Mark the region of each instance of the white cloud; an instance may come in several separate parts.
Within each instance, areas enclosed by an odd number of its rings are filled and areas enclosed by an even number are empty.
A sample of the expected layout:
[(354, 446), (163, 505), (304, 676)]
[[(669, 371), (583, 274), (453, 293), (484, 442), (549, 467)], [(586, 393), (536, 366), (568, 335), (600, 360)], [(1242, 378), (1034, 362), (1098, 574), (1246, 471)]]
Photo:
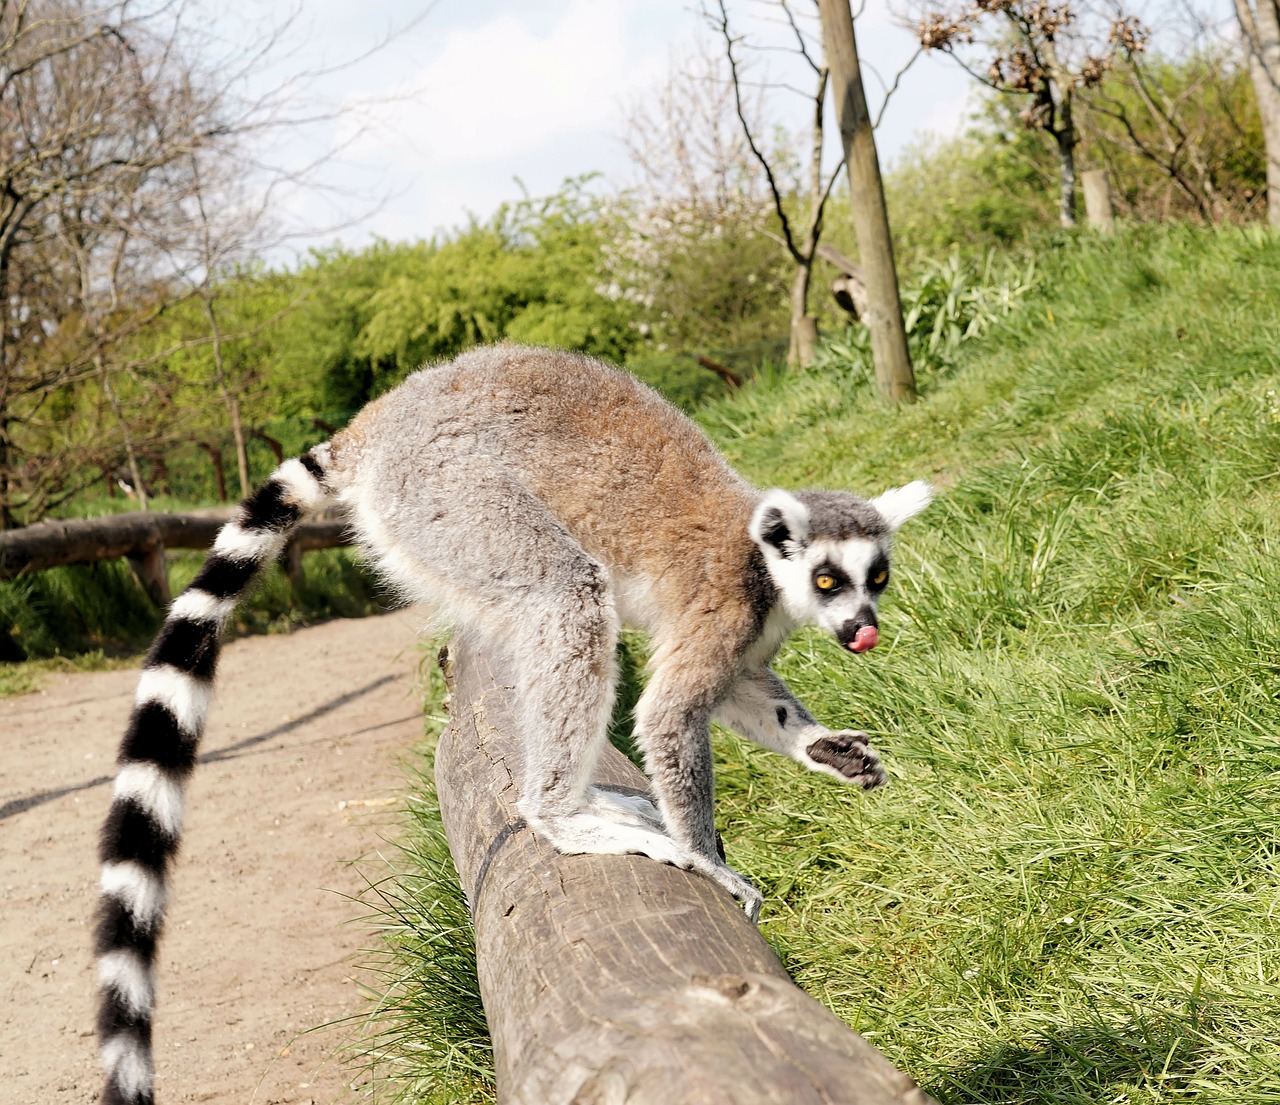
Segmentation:
[(432, 171), (456, 165), (506, 161), (574, 134), (590, 134), (615, 125), (619, 100), (627, 93), (652, 82), (661, 65), (660, 55), (632, 56), (628, 46), (628, 15), (634, 4), (570, 0), (555, 24), (541, 33), (514, 14), (501, 15), (482, 24), (448, 31), (438, 52), (426, 61), (419, 72), (399, 85), (380, 108), (362, 110), (365, 128), (348, 155), (357, 158), (377, 154), (379, 146), (406, 144)]

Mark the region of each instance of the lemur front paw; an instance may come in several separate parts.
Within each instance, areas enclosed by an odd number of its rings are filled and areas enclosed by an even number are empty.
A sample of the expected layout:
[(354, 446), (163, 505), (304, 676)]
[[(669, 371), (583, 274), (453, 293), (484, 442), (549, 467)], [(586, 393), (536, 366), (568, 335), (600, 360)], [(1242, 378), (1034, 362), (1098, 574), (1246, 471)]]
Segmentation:
[(877, 752), (867, 743), (868, 737), (865, 732), (846, 730), (827, 734), (810, 743), (804, 751), (812, 767), (865, 789), (871, 789), (887, 782), (887, 776), (882, 767)]

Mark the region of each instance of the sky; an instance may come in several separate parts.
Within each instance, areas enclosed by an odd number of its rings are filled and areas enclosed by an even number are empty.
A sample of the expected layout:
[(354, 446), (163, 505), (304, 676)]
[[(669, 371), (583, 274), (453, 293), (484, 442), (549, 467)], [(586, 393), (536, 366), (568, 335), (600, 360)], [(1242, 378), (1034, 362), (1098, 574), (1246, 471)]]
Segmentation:
[[(554, 193), (566, 178), (599, 172), (610, 186), (623, 186), (635, 178), (621, 139), (629, 105), (655, 95), (678, 55), (691, 49), (704, 24), (688, 0), (445, 0), (355, 5), (339, 0), (258, 0), (221, 28), (227, 41), (249, 46), (293, 16), (275, 62), (254, 75), (263, 90), (309, 71), (308, 97), (340, 112), (337, 118), (279, 135), (264, 154), (267, 162), (287, 169), (331, 157), (317, 177), (326, 186), (282, 191), (289, 225), (319, 228), (319, 238), (358, 247), (377, 237), (395, 240), (426, 239), (490, 215), (504, 202)], [(926, 56), (914, 63), (886, 112), (878, 135), (882, 162), (889, 162), (924, 132), (950, 133), (961, 124), (971, 81), (946, 58)], [(883, 95), (876, 73), (888, 81), (914, 51), (914, 39), (890, 17), (883, 0), (869, 0), (856, 25), (873, 113)], [(731, 3), (730, 13), (755, 42), (785, 44), (790, 31), (759, 18), (774, 8), (766, 2)], [(811, 82), (785, 53), (771, 52), (757, 56), (754, 73)], [(804, 128), (804, 101), (780, 89), (770, 94), (770, 111), (778, 121)], [(829, 144), (834, 152), (839, 138), (832, 124)]]
[[(695, 0), (395, 0), (376, 4), (352, 4), (347, 0), (253, 0), (249, 5), (226, 5), (221, 29), (228, 40), (250, 44), (293, 15), (275, 64), (258, 70), (254, 78), (264, 89), (303, 72), (327, 71), (307, 82), (310, 97), (341, 111), (336, 118), (287, 133), (274, 141), (266, 159), (287, 168), (329, 158), (319, 176), (327, 187), (281, 193), (291, 225), (320, 228), (319, 237), (359, 247), (376, 237), (398, 240), (425, 239), (492, 214), (502, 202), (554, 193), (566, 178), (598, 172), (613, 186), (635, 179), (621, 139), (629, 104), (654, 95), (670, 71), (673, 59), (706, 33)], [(883, 167), (892, 164), (908, 145), (930, 134), (946, 136), (960, 129), (973, 101), (974, 82), (944, 55), (924, 55), (910, 68), (885, 112), (876, 137)], [(882, 0), (867, 0), (855, 22), (867, 93), (874, 115), (894, 72), (914, 54), (915, 40)], [(730, 16), (755, 42), (785, 44), (790, 36), (769, 0), (731, 0)], [(758, 55), (756, 72), (808, 86), (811, 81), (784, 52)], [(804, 129), (803, 99), (779, 90), (770, 95), (773, 118)], [(829, 144), (834, 152), (839, 136), (832, 124)]]

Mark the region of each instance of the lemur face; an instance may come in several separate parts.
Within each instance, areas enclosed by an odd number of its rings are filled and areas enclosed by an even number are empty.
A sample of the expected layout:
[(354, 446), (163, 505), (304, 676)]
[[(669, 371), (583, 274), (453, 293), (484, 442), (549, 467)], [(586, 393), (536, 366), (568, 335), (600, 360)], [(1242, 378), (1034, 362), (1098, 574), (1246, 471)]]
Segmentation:
[(843, 647), (860, 654), (878, 644), (877, 603), (889, 581), (891, 541), (896, 528), (927, 506), (933, 494), (927, 484), (917, 481), (868, 501), (844, 492), (767, 492), (753, 515), (750, 533), (761, 549), (786, 611), (798, 623), (816, 624), (832, 633)]

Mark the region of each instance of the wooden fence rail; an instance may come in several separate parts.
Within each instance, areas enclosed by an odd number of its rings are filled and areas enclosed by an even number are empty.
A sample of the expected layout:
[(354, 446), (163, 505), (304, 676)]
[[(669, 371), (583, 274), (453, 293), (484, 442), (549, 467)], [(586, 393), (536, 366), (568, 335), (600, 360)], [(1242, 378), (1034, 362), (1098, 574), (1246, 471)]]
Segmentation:
[[(632, 856), (560, 856), (528, 830), (516, 809), (523, 759), (510, 670), (501, 659), (460, 634), (449, 648), (445, 672), (451, 688), (451, 722), (436, 753), (436, 783), (445, 830), (474, 922), (479, 980), (494, 1047), (499, 1101), (504, 1105), (936, 1105), (908, 1076), (792, 983), (773, 951), (730, 896), (705, 877)], [(597, 768), (596, 782), (630, 793), (647, 792), (647, 780), (620, 754), (609, 747)]]
[[(169, 548), (205, 549), (211, 546), (220, 527), (234, 514), (232, 508), (177, 514), (139, 511), (90, 519), (51, 521), (0, 533), (0, 580), (49, 568), (126, 557), (143, 585), (158, 604), (166, 604), (170, 597), (164, 553)], [(302, 552), (350, 544), (348, 525), (344, 521), (320, 519), (303, 523), (290, 539), (284, 557), (291, 579), (300, 580)]]

